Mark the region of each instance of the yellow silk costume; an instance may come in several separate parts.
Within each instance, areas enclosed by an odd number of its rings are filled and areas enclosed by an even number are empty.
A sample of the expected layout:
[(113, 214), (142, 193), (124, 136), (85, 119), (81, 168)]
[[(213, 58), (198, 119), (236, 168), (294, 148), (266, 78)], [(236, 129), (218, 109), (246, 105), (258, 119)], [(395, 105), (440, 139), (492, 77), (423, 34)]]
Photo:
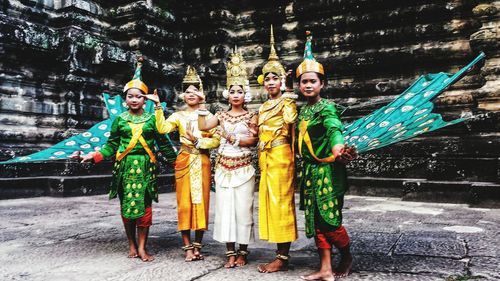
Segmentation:
[[(211, 175), (210, 161), (208, 150), (219, 146), (220, 140), (220, 136), (214, 134), (215, 130), (208, 132), (201, 132), (198, 128), (197, 123), (198, 117), (197, 113), (188, 111), (180, 111), (174, 113), (165, 120), (163, 110), (155, 110), (155, 116), (157, 128), (161, 134), (168, 133), (178, 130), (180, 135), (181, 149), (177, 157), (175, 164), (176, 189), (178, 212), (178, 230), (206, 230), (208, 227), (208, 215)], [(193, 134), (198, 140), (197, 145), (188, 139), (186, 132), (189, 124), (193, 129)], [(211, 118), (213, 115), (209, 115), (205, 118)]]
[(294, 193), (294, 154), (292, 148), (292, 141), (293, 125), (297, 118), (297, 113), (295, 101), (284, 96), (277, 99), (266, 101), (259, 109), (259, 118), (258, 122), (259, 128), (259, 164), (261, 171), (261, 176), (259, 186), (259, 233), (260, 239), (275, 243), (282, 243), (291, 242), (297, 239), (297, 229), (295, 212)]

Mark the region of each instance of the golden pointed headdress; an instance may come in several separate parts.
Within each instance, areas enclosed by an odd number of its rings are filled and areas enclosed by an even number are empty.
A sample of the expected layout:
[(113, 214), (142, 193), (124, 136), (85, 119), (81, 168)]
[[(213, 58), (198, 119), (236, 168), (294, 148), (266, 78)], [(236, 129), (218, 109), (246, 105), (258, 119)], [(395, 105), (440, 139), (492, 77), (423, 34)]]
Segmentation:
[(197, 73), (196, 69), (190, 65), (189, 64), (186, 71), (186, 75), (184, 77), (182, 82), (183, 86), (190, 85), (194, 85), (199, 87), (199, 88), (201, 92), (203, 87), (202, 81), (200, 77)]
[[(183, 91), (189, 87), (189, 85), (193, 85), (197, 87), (199, 91), (197, 95), (203, 100), (205, 99), (205, 96), (203, 92), (203, 85), (202, 81), (195, 68), (190, 65), (188, 65), (186, 72), (186, 74), (183, 79), (182, 83), (183, 87)], [(184, 99), (184, 93), (183, 93), (179, 95), (179, 99)]]
[(304, 59), (298, 67), (297, 66), (296, 73), (296, 78), (300, 77), (303, 73), (308, 72), (315, 72), (324, 75), (324, 69), (322, 64), (316, 61), (312, 53), (312, 35), (310, 31), (306, 31), (307, 40), (305, 46), (304, 55)]
[(124, 93), (128, 90), (132, 88), (135, 88), (141, 90), (144, 94), (148, 94), (148, 88), (146, 84), (142, 81), (141, 80), (141, 73), (143, 58), (142, 56), (139, 56), (137, 60), (137, 64), (135, 72), (133, 77), (124, 87), (123, 91)]
[[(263, 66), (262, 71), (262, 76), (259, 77), (259, 80), (263, 80), (263, 76), (267, 75), (266, 74), (271, 72), (276, 74), (281, 77), (284, 77), (286, 74), (285, 68), (283, 66), (279, 61), (279, 57), (278, 56), (274, 45), (275, 43), (274, 38), (273, 27), (271, 24), (270, 41), (270, 53), (268, 58), (268, 62)], [(261, 83), (262, 84), (263, 83), (259, 81), (259, 83)]]
[(235, 47), (234, 52), (229, 56), (229, 60), (227, 63), (227, 80), (226, 87), (228, 88), (233, 85), (239, 85), (243, 87), (247, 85), (248, 81), (246, 69), (246, 63), (241, 53), (237, 51), (237, 47)]

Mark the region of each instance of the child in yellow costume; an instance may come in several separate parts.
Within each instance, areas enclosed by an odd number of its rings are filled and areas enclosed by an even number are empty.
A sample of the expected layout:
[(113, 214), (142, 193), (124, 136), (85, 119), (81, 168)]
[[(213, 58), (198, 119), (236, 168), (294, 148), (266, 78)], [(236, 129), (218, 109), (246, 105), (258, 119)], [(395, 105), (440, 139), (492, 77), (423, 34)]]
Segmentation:
[[(175, 170), (178, 216), (178, 229), (181, 233), (184, 245), (183, 249), (186, 253), (185, 261), (200, 260), (204, 258), (201, 253), (203, 233), (208, 227), (209, 202), (211, 178), (211, 167), (209, 155), (209, 150), (219, 146), (220, 137), (212, 131), (204, 132), (198, 130), (198, 115), (197, 111), (206, 98), (203, 92), (201, 80), (193, 67), (188, 66), (187, 73), (183, 80), (184, 93), (180, 95), (187, 105), (186, 109), (174, 113), (165, 120), (162, 108), (155, 110), (156, 123), (159, 133), (168, 133), (178, 130), (180, 137), (181, 147), (175, 163)], [(158, 95), (149, 95), (150, 99), (159, 104)], [(195, 230), (195, 238), (192, 244), (190, 230)], [(212, 117), (208, 114), (207, 118)]]
[(271, 25), (271, 50), (268, 61), (264, 66), (259, 80), (263, 85), (269, 96), (269, 100), (262, 104), (259, 110), (258, 122), (259, 130), (258, 136), (259, 164), (261, 171), (261, 175), (259, 187), (259, 235), (261, 239), (277, 244), (277, 257), (269, 263), (257, 266), (260, 273), (266, 273), (287, 270), (291, 242), (297, 239), (297, 229), (294, 196), (294, 177), (295, 173), (294, 164), (293, 139), (294, 125), (297, 119), (297, 113), (295, 101), (297, 96), (289, 93), (281, 94), (285, 87), (285, 80), (286, 73), (284, 68), (280, 63), (274, 47), (274, 40), (273, 31)]

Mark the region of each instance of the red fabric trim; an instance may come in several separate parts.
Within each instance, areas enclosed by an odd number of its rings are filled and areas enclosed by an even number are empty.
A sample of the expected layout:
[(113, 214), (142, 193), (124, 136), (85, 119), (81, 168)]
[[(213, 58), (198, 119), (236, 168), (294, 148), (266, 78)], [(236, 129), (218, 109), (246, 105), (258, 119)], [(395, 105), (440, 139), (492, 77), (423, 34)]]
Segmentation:
[(95, 152), (93, 155), (93, 159), (94, 163), (98, 163), (102, 161), (104, 159), (103, 155), (99, 152)]
[(146, 207), (144, 216), (141, 217), (137, 219), (133, 220), (125, 218), (122, 215), (122, 219), (123, 223), (129, 223), (135, 221), (137, 227), (141, 227), (145, 228), (146, 227), (150, 227), (152, 224), (152, 207)]
[(318, 229), (316, 229), (315, 241), (317, 248), (322, 249), (331, 249), (332, 245), (338, 248), (343, 248), (347, 246), (350, 242), (350, 240), (346, 230), (342, 225), (339, 228), (331, 232), (323, 233)]

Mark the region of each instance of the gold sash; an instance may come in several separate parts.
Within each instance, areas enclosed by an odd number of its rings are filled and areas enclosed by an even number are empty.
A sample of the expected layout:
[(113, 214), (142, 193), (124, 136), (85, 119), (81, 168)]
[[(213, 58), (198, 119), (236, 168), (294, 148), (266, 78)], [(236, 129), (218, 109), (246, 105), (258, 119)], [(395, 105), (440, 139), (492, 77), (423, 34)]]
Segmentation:
[(151, 150), (147, 144), (146, 140), (143, 138), (142, 133), (142, 129), (144, 125), (144, 123), (135, 124), (130, 122), (127, 124), (131, 127), (132, 131), (132, 136), (131, 140), (125, 150), (122, 152), (117, 151), (116, 158), (117, 162), (121, 160), (136, 146), (138, 141), (140, 142), (143, 147), (153, 163), (156, 163), (156, 159), (154, 154)]

